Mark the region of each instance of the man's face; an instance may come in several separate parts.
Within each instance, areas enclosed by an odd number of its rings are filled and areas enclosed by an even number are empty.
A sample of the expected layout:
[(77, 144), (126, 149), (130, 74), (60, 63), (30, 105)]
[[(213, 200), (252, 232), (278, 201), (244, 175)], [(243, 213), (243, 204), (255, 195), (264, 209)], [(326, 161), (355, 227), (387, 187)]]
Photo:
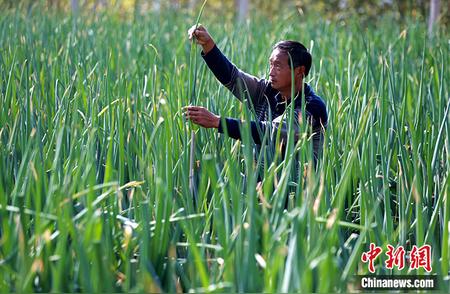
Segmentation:
[(279, 91), (288, 90), (291, 88), (291, 80), (292, 80), (290, 67), (289, 64), (289, 58), (287, 54), (283, 51), (281, 51), (277, 48), (273, 50), (269, 60), (270, 67), (269, 78), (270, 83), (273, 88)]

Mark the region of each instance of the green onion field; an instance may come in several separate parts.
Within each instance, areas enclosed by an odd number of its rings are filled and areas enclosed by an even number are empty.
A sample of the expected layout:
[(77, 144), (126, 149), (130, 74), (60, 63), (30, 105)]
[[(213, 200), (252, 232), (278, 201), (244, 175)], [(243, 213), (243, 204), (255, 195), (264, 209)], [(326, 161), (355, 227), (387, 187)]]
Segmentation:
[[(201, 5), (192, 11), (164, 11), (126, 17), (112, 11), (95, 15), (60, 13), (38, 9), (0, 11), (0, 292), (358, 292), (357, 276), (371, 273), (361, 257), (372, 242), (384, 250), (374, 264), (377, 275), (437, 275), (440, 292), (450, 292), (450, 140), (450, 33), (443, 25), (430, 36), (425, 23), (410, 18), (398, 23), (387, 16), (365, 24), (356, 19), (330, 20), (293, 11), (266, 18), (253, 11), (250, 19), (242, 23), (221, 17), (206, 4), (201, 19), (221, 50), (239, 69), (266, 78), (271, 47), (281, 39), (295, 39), (305, 44), (313, 55), (313, 66), (307, 81), (326, 102), (329, 118), (322, 157), (314, 169), (308, 129), (296, 143), (291, 130), (285, 159), (276, 147), (274, 159), (256, 157), (250, 131), (243, 132), (243, 141), (234, 140), (214, 130), (197, 128), (182, 117), (182, 107), (190, 104), (204, 106), (219, 115), (250, 120), (253, 114), (216, 80), (201, 58), (201, 49), (188, 40), (187, 29), (196, 23)], [(413, 246), (431, 245), (431, 273), (419, 268), (387, 269), (385, 264), (387, 245), (404, 247), (408, 255)], [(257, 169), (263, 160), (263, 181), (258, 184)]]

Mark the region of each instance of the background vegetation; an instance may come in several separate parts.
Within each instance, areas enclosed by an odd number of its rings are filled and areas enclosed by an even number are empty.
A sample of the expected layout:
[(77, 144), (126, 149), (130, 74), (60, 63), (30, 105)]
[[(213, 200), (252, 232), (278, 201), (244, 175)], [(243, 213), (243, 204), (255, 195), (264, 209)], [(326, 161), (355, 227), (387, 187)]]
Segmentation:
[[(354, 275), (369, 273), (359, 257), (371, 241), (385, 250), (387, 244), (405, 247), (409, 253), (413, 245), (432, 245), (432, 274), (437, 274), (441, 289), (448, 292), (449, 266), (449, 148), (449, 37), (446, 25), (441, 25), (429, 36), (423, 19), (409, 17), (400, 24), (395, 13), (382, 15), (361, 25), (360, 18), (319, 18), (320, 12), (302, 13), (295, 9), (267, 16), (252, 10), (246, 23), (234, 22), (232, 15), (219, 23), (214, 3), (207, 4), (202, 19), (226, 55), (244, 70), (265, 77), (271, 45), (280, 39), (297, 39), (307, 45), (315, 59), (308, 81), (325, 100), (330, 114), (323, 158), (314, 172), (310, 155), (310, 141), (306, 133), (295, 146), (290, 134), (287, 159), (266, 160), (264, 182), (257, 187), (252, 146), (247, 132), (241, 143), (210, 130), (196, 129), (196, 142), (190, 142), (192, 127), (181, 118), (181, 107), (195, 102), (223, 115), (249, 119), (252, 115), (216, 81), (200, 59), (198, 50), (187, 41), (187, 29), (195, 23), (198, 11), (163, 9), (143, 14), (114, 9), (89, 12), (80, 9), (78, 17), (59, 9), (49, 9), (47, 2), (4, 9), (0, 19), (0, 171), (0, 291), (90, 291), (275, 291), (330, 292), (355, 290)], [(424, 274), (424, 270), (387, 270), (382, 256), (376, 261), (377, 274)], [(300, 166), (300, 174), (293, 171), (294, 161)], [(287, 196), (290, 209), (283, 210)]]

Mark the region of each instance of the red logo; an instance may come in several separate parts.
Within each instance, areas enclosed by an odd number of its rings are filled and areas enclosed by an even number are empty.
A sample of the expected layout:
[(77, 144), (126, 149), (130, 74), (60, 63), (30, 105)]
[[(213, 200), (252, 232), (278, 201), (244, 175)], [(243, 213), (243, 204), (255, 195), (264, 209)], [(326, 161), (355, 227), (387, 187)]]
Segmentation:
[(405, 249), (401, 246), (394, 250), (394, 247), (390, 245), (387, 245), (389, 251), (385, 254), (388, 256), (388, 260), (384, 261), (387, 269), (391, 269), (395, 266), (397, 266), (399, 270), (403, 269), (405, 265)]
[(382, 251), (382, 248), (380, 247), (375, 246), (375, 244), (374, 243), (370, 243), (370, 249), (368, 252), (364, 252), (361, 257), (361, 261), (365, 263), (368, 262), (369, 262), (369, 270), (372, 274), (373, 273), (375, 272), (374, 265), (374, 261)]
[(432, 269), (431, 264), (431, 246), (429, 245), (423, 245), (422, 247), (418, 248), (414, 245), (410, 254), (411, 262), (410, 269), (417, 269), (421, 267), (425, 269), (427, 272), (431, 272)]
[[(419, 248), (414, 244), (410, 253), (410, 259), (409, 270), (424, 268), (428, 272), (432, 272), (431, 259), (431, 245), (424, 245)], [(384, 254), (388, 257), (385, 261), (385, 265), (387, 269), (392, 269), (396, 267), (401, 271), (405, 266), (405, 258), (406, 252), (403, 246), (396, 248), (389, 244), (387, 245), (388, 251)], [(377, 246), (373, 243), (370, 243), (369, 251), (362, 253), (361, 260), (364, 263), (368, 263), (368, 268), (371, 273), (375, 273), (374, 262), (378, 256), (382, 253), (382, 248)]]

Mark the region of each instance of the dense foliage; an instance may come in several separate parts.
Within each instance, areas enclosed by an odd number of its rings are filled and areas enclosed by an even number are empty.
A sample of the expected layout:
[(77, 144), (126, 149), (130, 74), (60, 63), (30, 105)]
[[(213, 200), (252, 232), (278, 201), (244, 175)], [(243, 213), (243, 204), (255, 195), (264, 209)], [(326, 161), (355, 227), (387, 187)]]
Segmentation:
[[(125, 20), (114, 14), (74, 19), (63, 15), (38, 11), (2, 13), (0, 20), (0, 227), (0, 291), (183, 291), (195, 290), (260, 291), (349, 291), (355, 288), (354, 275), (369, 272), (359, 257), (371, 241), (381, 247), (403, 245), (409, 251), (412, 245), (431, 244), (433, 274), (439, 274), (440, 287), (448, 292), (449, 252), (449, 148), (449, 34), (443, 28), (428, 40), (424, 24), (409, 21), (403, 28), (386, 19), (362, 29), (357, 22), (334, 22), (292, 13), (271, 19), (255, 17), (247, 23), (218, 23), (206, 6), (203, 20), (225, 54), (242, 69), (259, 76), (265, 76), (272, 44), (281, 39), (297, 39), (308, 46), (315, 60), (308, 81), (327, 103), (329, 118), (323, 157), (315, 171), (312, 167), (309, 137), (306, 132), (295, 146), (291, 134), (287, 154), (298, 155), (266, 162), (262, 185), (257, 185), (251, 140), (246, 132), (241, 143), (211, 130), (195, 129), (182, 119), (181, 107), (190, 103), (202, 105), (219, 114), (250, 120), (251, 114), (219, 84), (201, 61), (199, 50), (187, 41), (187, 31), (197, 17), (169, 11)], [(382, 275), (391, 273), (379, 259), (375, 271)], [(293, 172), (294, 160), (300, 166), (301, 174)], [(196, 142), (191, 142), (191, 130), (196, 132)], [(287, 196), (289, 204), (286, 212), (283, 207)], [(194, 152), (194, 162), (190, 160), (191, 147)], [(193, 169), (194, 186), (189, 177)]]

